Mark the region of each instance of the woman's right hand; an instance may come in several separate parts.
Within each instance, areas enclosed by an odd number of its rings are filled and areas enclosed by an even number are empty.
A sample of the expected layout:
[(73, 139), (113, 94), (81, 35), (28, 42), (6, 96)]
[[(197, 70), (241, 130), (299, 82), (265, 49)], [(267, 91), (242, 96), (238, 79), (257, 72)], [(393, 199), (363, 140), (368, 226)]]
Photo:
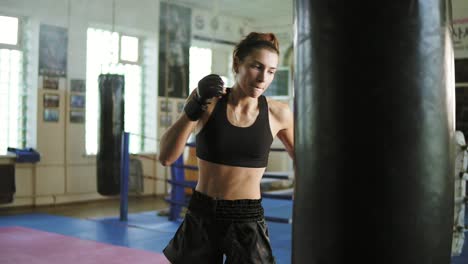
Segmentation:
[(195, 121), (199, 120), (207, 108), (207, 104), (209, 104), (209, 100), (214, 97), (222, 96), (225, 92), (224, 83), (220, 76), (215, 74), (211, 74), (206, 76), (199, 81), (198, 86), (196, 90), (188, 100), (184, 107), (184, 111), (186, 115), (191, 121)]
[(204, 105), (208, 104), (208, 100), (214, 97), (218, 97), (223, 95), (225, 93), (224, 90), (224, 83), (220, 76), (215, 74), (210, 74), (201, 79), (198, 83), (197, 93), (199, 102)]

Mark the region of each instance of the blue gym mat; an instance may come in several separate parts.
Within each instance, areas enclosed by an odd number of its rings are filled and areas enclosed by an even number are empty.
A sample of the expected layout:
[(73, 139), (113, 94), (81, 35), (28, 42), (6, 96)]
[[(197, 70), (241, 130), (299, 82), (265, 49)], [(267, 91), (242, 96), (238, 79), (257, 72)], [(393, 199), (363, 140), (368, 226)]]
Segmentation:
[[(182, 219), (172, 222), (167, 220), (167, 216), (159, 216), (158, 213), (153, 211), (133, 214), (129, 214), (127, 224), (130, 227), (141, 228), (146, 230), (150, 230), (162, 233), (173, 235), (181, 223)], [(290, 263), (291, 259), (292, 225), (279, 223), (268, 222), (269, 233), (272, 246), (275, 257), (278, 264), (285, 264)], [(266, 215), (278, 217), (292, 217), (292, 201), (268, 199), (263, 199), (262, 202)], [(95, 219), (93, 220), (112, 225), (126, 225), (120, 221), (118, 217), (108, 217), (104, 218)]]
[[(180, 220), (175, 222), (169, 222), (165, 216), (158, 216), (157, 212), (153, 211), (128, 215), (128, 223), (120, 222), (117, 217), (90, 220), (43, 214), (28, 214), (0, 217), (0, 227), (5, 226), (20, 226), (90, 240), (121, 246), (161, 253), (163, 249), (169, 241), (180, 224)], [(272, 222), (268, 222), (269, 232), (274, 254), (278, 264), (287, 264), (291, 263), (291, 259), (292, 225)], [(292, 210), (292, 201), (263, 199), (263, 204), (265, 208), (265, 214), (271, 216), (286, 217), (291, 216)], [(468, 264), (468, 238), (466, 239), (461, 256), (453, 257), (452, 264)], [(468, 225), (468, 214), (466, 219)]]
[(116, 225), (111, 225), (105, 222), (90, 220), (72, 218), (45, 214), (22, 214), (24, 215), (6, 216), (0, 217), (0, 227), (5, 226), (20, 226), (59, 234), (116, 245), (146, 250), (161, 253), (165, 245), (171, 238), (173, 234), (160, 232), (154, 230), (150, 230), (128, 226), (124, 224)]

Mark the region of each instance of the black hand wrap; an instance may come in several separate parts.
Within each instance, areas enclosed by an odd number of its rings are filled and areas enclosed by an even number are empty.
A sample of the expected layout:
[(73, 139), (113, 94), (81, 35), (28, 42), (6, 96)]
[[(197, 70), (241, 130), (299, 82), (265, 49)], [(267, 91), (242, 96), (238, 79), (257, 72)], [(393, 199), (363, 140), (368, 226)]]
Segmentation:
[(188, 118), (192, 121), (194, 121), (199, 120), (203, 113), (206, 109), (207, 105), (200, 102), (198, 94), (195, 93), (189, 101), (185, 104), (184, 109), (185, 112)]
[(211, 74), (206, 76), (199, 81), (198, 86), (196, 91), (187, 102), (184, 107), (184, 111), (189, 119), (193, 121), (199, 120), (207, 108), (207, 104), (209, 104), (209, 99), (214, 97), (221, 96), (223, 92), (224, 83), (219, 75)]

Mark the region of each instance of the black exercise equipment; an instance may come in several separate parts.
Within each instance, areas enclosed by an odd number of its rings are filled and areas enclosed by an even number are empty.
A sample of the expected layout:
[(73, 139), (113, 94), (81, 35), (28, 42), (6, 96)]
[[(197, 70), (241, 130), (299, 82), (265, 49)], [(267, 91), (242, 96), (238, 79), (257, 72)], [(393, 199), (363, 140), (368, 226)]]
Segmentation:
[(97, 158), (97, 185), (98, 193), (102, 195), (118, 195), (120, 191), (121, 151), (121, 146), (122, 134), (124, 130), (124, 76), (115, 74), (102, 74), (99, 76), (100, 108), (99, 139)]
[(293, 217), (293, 242), (292, 263), (323, 264), (361, 263), (400, 264), (428, 263), (449, 264), (450, 260), (453, 219), (454, 159), (453, 143), (454, 127), (454, 113), (453, 52), (448, 11), (449, 5), (443, 0), (406, 1), (400, 0), (364, 1), (311, 0), (295, 0), (296, 54), (295, 79), (295, 139), (296, 175)]

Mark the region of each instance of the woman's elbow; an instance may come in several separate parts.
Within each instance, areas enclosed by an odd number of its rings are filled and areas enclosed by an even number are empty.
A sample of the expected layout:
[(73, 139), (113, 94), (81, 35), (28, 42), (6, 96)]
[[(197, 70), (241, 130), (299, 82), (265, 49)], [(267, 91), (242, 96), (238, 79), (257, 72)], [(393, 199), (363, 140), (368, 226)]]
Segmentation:
[(167, 156), (159, 155), (158, 158), (158, 160), (162, 166), (170, 166), (174, 161), (169, 159)]

